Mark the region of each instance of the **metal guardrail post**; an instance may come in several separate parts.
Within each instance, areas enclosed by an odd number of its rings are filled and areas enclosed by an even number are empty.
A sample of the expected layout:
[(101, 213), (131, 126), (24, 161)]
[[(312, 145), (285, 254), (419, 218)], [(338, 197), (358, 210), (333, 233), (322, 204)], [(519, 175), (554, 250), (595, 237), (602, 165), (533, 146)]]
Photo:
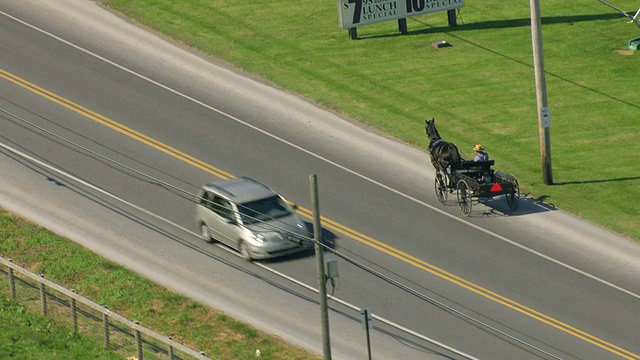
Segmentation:
[[(173, 360), (174, 359), (173, 348), (169, 343), (168, 348), (168, 354), (169, 360)], [(173, 338), (169, 337), (167, 337), (171, 340)]]
[[(46, 317), (47, 313), (46, 290), (43, 282), (39, 283), (41, 302), (41, 306), (43, 315)], [(40, 278), (44, 278), (44, 275), (40, 274)]]
[[(15, 284), (14, 271), (12, 267), (9, 267), (8, 270), (9, 282), (12, 299), (16, 299), (16, 293)], [(12, 262), (11, 258), (7, 261)]]
[(104, 343), (105, 349), (109, 349), (109, 323), (108, 316), (106, 312), (106, 308), (105, 306), (105, 310), (103, 313), (103, 321), (104, 339)]
[[(137, 328), (138, 327), (134, 327), (134, 334), (137, 350), (137, 359), (139, 360), (143, 360), (143, 355), (142, 340), (140, 332)], [(139, 324), (139, 321), (134, 321), (134, 324), (137, 325)]]
[[(77, 312), (77, 308), (76, 299), (72, 297), (70, 300), (72, 316), (73, 329), (74, 333), (78, 333), (78, 329)], [(75, 289), (71, 289), (72, 292), (75, 293)]]

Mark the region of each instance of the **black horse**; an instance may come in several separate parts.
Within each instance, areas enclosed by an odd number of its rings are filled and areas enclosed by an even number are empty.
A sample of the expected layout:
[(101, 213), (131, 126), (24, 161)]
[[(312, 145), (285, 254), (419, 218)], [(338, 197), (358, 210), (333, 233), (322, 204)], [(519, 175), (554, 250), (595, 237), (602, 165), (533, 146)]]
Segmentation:
[(435, 168), (446, 173), (446, 168), (450, 166), (454, 162), (461, 161), (462, 158), (456, 145), (441, 138), (435, 126), (435, 119), (425, 120), (426, 125), (425, 126), (426, 134), (430, 141), (429, 146), (431, 161)]

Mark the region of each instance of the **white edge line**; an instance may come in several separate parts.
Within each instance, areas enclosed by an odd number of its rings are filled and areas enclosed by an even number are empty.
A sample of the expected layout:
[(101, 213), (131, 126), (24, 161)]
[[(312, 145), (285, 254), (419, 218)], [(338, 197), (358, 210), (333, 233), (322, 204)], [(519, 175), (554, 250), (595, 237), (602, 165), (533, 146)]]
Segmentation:
[[(59, 174), (60, 175), (87, 187), (146, 214), (156, 219), (166, 223), (195, 237), (200, 236), (196, 233), (191, 231), (152, 212), (119, 197), (88, 182), (22, 152), (5, 144), (0, 141), (0, 146), (10, 152)], [(373, 315), (376, 319), (397, 329), (422, 339), (430, 343), (438, 346), (470, 360), (479, 360), (471, 356), (435, 340), (420, 334), (393, 322), (378, 316)], [(302, 287), (317, 293), (320, 291), (287, 275), (260, 263), (254, 262), (253, 264), (258, 266), (280, 277), (290, 281)], [(337, 302), (354, 310), (359, 311), (358, 307), (331, 295), (327, 296)], [(239, 254), (219, 245), (218, 247), (225, 250), (239, 257)]]
[(46, 31), (19, 19), (0, 10), (0, 13), (20, 23), (70, 46), (78, 50), (94, 57), (159, 87), (233, 120), (252, 129), (330, 164), (334, 166), (394, 193), (439, 213), (461, 223), (483, 232), (500, 240), (561, 266), (608, 286), (634, 297), (640, 300), (640, 295), (565, 263), (527, 247), (507, 238), (457, 217), (400, 191), (379, 182), (328, 159), (257, 127), (232, 115), (226, 113), (200, 101), (127, 68), (90, 51)]

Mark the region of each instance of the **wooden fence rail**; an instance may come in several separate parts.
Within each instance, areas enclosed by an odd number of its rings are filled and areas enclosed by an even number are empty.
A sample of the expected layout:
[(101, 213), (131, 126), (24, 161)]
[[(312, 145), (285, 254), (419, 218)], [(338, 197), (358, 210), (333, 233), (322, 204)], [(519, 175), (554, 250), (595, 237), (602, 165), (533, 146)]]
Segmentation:
[(52, 296), (46, 289), (52, 289), (60, 293), (69, 298), (68, 306), (71, 308), (74, 332), (78, 332), (78, 325), (77, 316), (79, 312), (77, 304), (78, 302), (102, 314), (104, 341), (105, 348), (109, 348), (110, 340), (109, 328), (113, 327), (113, 322), (116, 322), (132, 330), (135, 340), (137, 351), (137, 359), (143, 360), (144, 354), (144, 343), (143, 339), (145, 336), (156, 340), (166, 345), (166, 352), (170, 360), (177, 359), (173, 353), (177, 350), (196, 359), (207, 360), (212, 360), (202, 352), (196, 351), (173, 340), (169, 337), (158, 333), (141, 325), (136, 321), (132, 321), (89, 299), (77, 293), (28, 270), (18, 265), (14, 264), (11, 260), (0, 257), (0, 262), (8, 268), (7, 273), (11, 297), (16, 298), (16, 291), (15, 281), (19, 278), (15, 275), (18, 273), (38, 283), (40, 295), (41, 308), (43, 315), (47, 316), (47, 300)]

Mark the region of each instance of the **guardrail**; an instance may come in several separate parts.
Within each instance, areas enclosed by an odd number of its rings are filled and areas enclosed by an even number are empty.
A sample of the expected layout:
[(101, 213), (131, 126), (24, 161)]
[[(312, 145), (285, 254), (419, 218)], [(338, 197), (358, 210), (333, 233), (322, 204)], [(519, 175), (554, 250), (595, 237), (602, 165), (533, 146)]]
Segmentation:
[[(212, 360), (202, 352), (196, 351), (173, 340), (169, 337), (158, 333), (141, 325), (136, 321), (132, 321), (93, 301), (75, 292), (15, 264), (11, 260), (0, 257), (0, 262), (7, 267), (7, 271), (0, 271), (7, 276), (11, 299), (18, 299), (18, 290), (15, 283), (21, 283), (25, 293), (31, 290), (32, 294), (30, 300), (35, 300), (40, 302), (42, 314), (46, 316), (54, 312), (52, 307), (57, 305), (59, 311), (65, 311), (67, 307), (71, 313), (71, 318), (74, 333), (78, 333), (80, 328), (78, 318), (79, 314), (91, 322), (81, 328), (86, 329), (92, 329), (101, 328), (104, 341), (104, 348), (109, 349), (134, 350), (138, 360), (144, 360), (145, 354), (154, 359), (163, 359), (178, 360), (190, 358), (204, 360)], [(39, 294), (39, 300), (34, 298), (33, 293), (35, 289)], [(16, 272), (24, 277), (17, 276)]]

